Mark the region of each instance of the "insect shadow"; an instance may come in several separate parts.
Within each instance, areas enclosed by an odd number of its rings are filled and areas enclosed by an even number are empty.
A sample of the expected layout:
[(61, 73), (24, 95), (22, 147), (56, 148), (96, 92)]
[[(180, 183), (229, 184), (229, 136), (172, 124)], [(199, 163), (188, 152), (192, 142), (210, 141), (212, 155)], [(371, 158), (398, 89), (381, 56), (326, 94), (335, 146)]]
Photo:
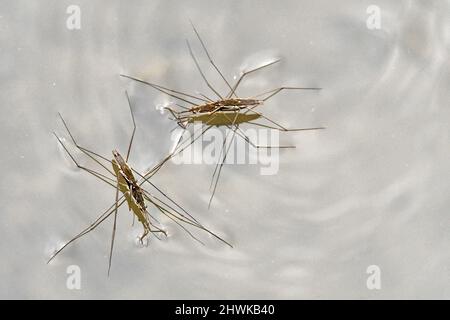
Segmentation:
[[(226, 94), (219, 93), (211, 84), (206, 77), (196, 57), (188, 40), (186, 42), (189, 53), (200, 75), (207, 86), (216, 97), (211, 98), (201, 93), (195, 95), (172, 89), (128, 75), (123, 74), (119, 75), (149, 86), (158, 91), (178, 100), (178, 110), (168, 107), (164, 108), (169, 111), (178, 125), (185, 130), (196, 121), (204, 125), (193, 134), (199, 134), (193, 139), (180, 140), (174, 150), (172, 157), (183, 151), (214, 126), (223, 127), (230, 129), (223, 141), (218, 161), (215, 167), (211, 180), (210, 188), (212, 190), (208, 205), (209, 208), (216, 191), (220, 175), (228, 153), (236, 136), (244, 139), (247, 144), (256, 149), (263, 148), (295, 148), (295, 146), (277, 146), (259, 145), (251, 141), (240, 127), (241, 123), (285, 132), (296, 131), (308, 131), (324, 129), (326, 127), (296, 128), (287, 128), (255, 109), (263, 104), (281, 92), (287, 90), (321, 90), (321, 88), (284, 86), (275, 88), (253, 96), (244, 98), (238, 96), (237, 91), (243, 80), (249, 75), (257, 71), (264, 69), (281, 61), (280, 59), (275, 60), (256, 68), (244, 71), (232, 86), (225, 77), (212, 58), (196, 27), (191, 23), (193, 30), (210, 64), (227, 86), (229, 90)], [(265, 122), (254, 122), (259, 119)]]
[[(150, 234), (160, 239), (160, 236), (167, 236), (166, 232), (161, 225), (154, 213), (150, 213), (147, 203), (151, 204), (154, 210), (171, 220), (194, 239), (203, 244), (191, 231), (192, 228), (206, 232), (227, 245), (233, 247), (228, 242), (205, 227), (149, 179), (172, 157), (172, 153), (167, 156), (160, 162), (143, 175), (132, 168), (128, 163), (136, 129), (136, 125), (128, 93), (126, 94), (133, 124), (133, 129), (125, 158), (116, 150), (112, 150), (112, 160), (78, 144), (61, 114), (59, 116), (75, 147), (82, 153), (96, 163), (102, 172), (80, 165), (71, 152), (54, 131), (53, 133), (62, 147), (77, 167), (109, 185), (115, 189), (115, 202), (97, 217), (95, 221), (65, 244), (50, 257), (48, 263), (72, 243), (95, 229), (109, 217), (113, 216), (112, 234), (109, 253), (108, 274), (110, 274), (117, 222), (118, 209), (126, 202), (129, 210), (133, 215), (133, 222), (136, 217), (143, 228), (143, 234), (138, 238), (142, 245), (144, 240)], [(155, 189), (155, 193), (151, 193), (144, 188), (144, 183)]]

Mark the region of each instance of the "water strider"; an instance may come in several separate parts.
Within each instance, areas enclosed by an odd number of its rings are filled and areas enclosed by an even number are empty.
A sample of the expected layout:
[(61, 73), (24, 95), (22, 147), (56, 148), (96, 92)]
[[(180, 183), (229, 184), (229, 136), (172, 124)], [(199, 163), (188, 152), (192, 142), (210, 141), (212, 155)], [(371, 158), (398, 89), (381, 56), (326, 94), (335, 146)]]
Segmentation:
[[(151, 204), (158, 212), (173, 221), (193, 238), (202, 243), (187, 227), (192, 227), (206, 232), (231, 247), (229, 243), (202, 225), (190, 214), (153, 183), (149, 180), (164, 164), (173, 154), (168, 155), (159, 163), (143, 175), (132, 168), (128, 163), (136, 129), (135, 121), (128, 94), (126, 94), (133, 123), (133, 129), (125, 158), (116, 150), (112, 150), (112, 160), (79, 145), (76, 141), (63, 117), (59, 114), (62, 122), (76, 148), (93, 161), (104, 171), (103, 173), (80, 165), (60, 138), (54, 133), (58, 141), (78, 168), (90, 174), (116, 189), (115, 202), (90, 225), (65, 244), (51, 256), (48, 262), (55, 258), (58, 254), (70, 244), (93, 230), (113, 214), (113, 224), (108, 267), (108, 276), (110, 271), (116, 230), (118, 209), (126, 202), (129, 210), (143, 227), (143, 233), (139, 238), (141, 244), (150, 233), (159, 239), (158, 235), (168, 235), (157, 219), (149, 210), (147, 203)], [(143, 187), (145, 182), (154, 188), (159, 195), (152, 194)], [(106, 165), (111, 165), (112, 169)], [(118, 197), (120, 192), (122, 196)]]
[[(321, 88), (307, 87), (293, 87), (283, 86), (246, 98), (239, 97), (236, 91), (246, 76), (252, 73), (278, 63), (279, 59), (242, 73), (233, 86), (228, 81), (212, 59), (206, 46), (195, 26), (191, 23), (193, 30), (197, 37), (209, 62), (229, 88), (227, 94), (220, 94), (207, 79), (196, 58), (188, 41), (186, 40), (188, 50), (193, 61), (202, 78), (208, 87), (217, 98), (212, 99), (203, 94), (195, 95), (186, 93), (140, 79), (129, 75), (121, 74), (121, 76), (147, 85), (167, 95), (176, 99), (184, 105), (178, 103), (178, 110), (169, 107), (165, 108), (170, 112), (177, 124), (185, 130), (195, 122), (200, 122), (205, 125), (196, 139), (185, 141), (180, 141), (175, 148), (173, 156), (183, 151), (213, 126), (230, 128), (231, 140), (228, 134), (224, 139), (220, 153), (219, 160), (216, 165), (211, 182), (212, 191), (208, 206), (209, 207), (215, 194), (221, 171), (229, 150), (236, 135), (244, 139), (246, 143), (255, 148), (292, 148), (296, 146), (264, 146), (258, 145), (251, 141), (240, 128), (240, 124), (248, 124), (260, 127), (277, 130), (284, 132), (297, 131), (307, 131), (325, 129), (324, 127), (299, 128), (295, 129), (286, 128), (255, 109), (261, 106), (267, 101), (284, 90), (321, 90)], [(254, 122), (259, 119), (263, 119), (266, 123)], [(228, 146), (226, 140), (230, 140)]]

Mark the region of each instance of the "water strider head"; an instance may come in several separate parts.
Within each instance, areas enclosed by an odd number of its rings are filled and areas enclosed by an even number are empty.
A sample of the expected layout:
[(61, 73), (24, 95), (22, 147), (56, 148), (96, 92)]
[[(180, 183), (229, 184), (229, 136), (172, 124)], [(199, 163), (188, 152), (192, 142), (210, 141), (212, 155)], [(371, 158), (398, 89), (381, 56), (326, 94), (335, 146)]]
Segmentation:
[[(121, 155), (117, 150), (113, 150), (112, 152), (114, 159), (112, 160), (113, 164), (113, 169), (116, 170), (115, 165), (116, 164), (118, 168), (129, 181), (134, 183), (137, 181), (136, 180), (133, 173), (131, 168), (130, 167), (126, 162)], [(117, 176), (118, 172), (116, 172)]]
[(117, 163), (121, 165), (124, 164), (125, 164), (125, 162), (123, 158), (119, 152), (116, 149), (112, 150), (112, 152), (113, 156)]

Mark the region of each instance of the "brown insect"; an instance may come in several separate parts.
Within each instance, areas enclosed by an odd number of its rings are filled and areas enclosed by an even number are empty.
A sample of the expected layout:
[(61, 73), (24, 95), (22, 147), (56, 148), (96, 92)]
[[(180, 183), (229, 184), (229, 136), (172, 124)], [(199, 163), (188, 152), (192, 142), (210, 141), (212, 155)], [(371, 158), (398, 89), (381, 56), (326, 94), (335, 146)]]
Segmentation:
[[(222, 168), (229, 149), (236, 135), (240, 136), (246, 143), (255, 148), (295, 148), (295, 146), (264, 146), (258, 145), (251, 141), (240, 128), (240, 124), (248, 124), (284, 132), (297, 131), (307, 131), (325, 129), (324, 127), (318, 127), (289, 129), (276, 122), (255, 109), (261, 106), (270, 99), (284, 90), (321, 90), (321, 88), (309, 87), (293, 87), (283, 86), (246, 98), (239, 97), (236, 91), (245, 77), (257, 71), (278, 63), (279, 59), (250, 70), (243, 72), (233, 85), (228, 81), (212, 59), (206, 46), (195, 26), (191, 23), (193, 29), (210, 63), (230, 90), (225, 94), (220, 94), (208, 81), (196, 58), (188, 41), (187, 46), (191, 57), (202, 78), (210, 90), (216, 95), (218, 99), (212, 99), (201, 93), (197, 96), (168, 88), (164, 86), (146, 81), (138, 78), (123, 74), (121, 76), (147, 85), (158, 91), (176, 99), (185, 105), (177, 104), (179, 111), (168, 107), (164, 108), (170, 112), (177, 124), (185, 130), (194, 122), (200, 122), (205, 126), (197, 137), (201, 136), (213, 126), (225, 127), (231, 130), (232, 136), (229, 145), (227, 146), (228, 134), (224, 141), (221, 152), (222, 159), (216, 165), (211, 183), (213, 188), (208, 207), (209, 207), (214, 196)], [(182, 142), (176, 146), (174, 155), (180, 153), (197, 140), (195, 139), (186, 143)], [(262, 118), (266, 123), (253, 122)]]
[[(104, 171), (103, 173), (80, 165), (59, 137), (54, 133), (58, 141), (78, 168), (90, 174), (116, 189), (115, 202), (90, 225), (65, 244), (51, 256), (48, 262), (55, 258), (58, 254), (70, 244), (93, 230), (112, 215), (114, 216), (108, 267), (108, 276), (111, 266), (117, 221), (118, 208), (126, 202), (133, 215), (143, 227), (143, 234), (138, 238), (141, 243), (150, 233), (159, 239), (158, 234), (168, 236), (161, 226), (155, 215), (149, 211), (146, 202), (151, 203), (158, 212), (174, 222), (193, 238), (203, 244), (187, 227), (192, 227), (206, 232), (231, 247), (229, 243), (202, 225), (182, 207), (173, 200), (162, 190), (149, 180), (164, 164), (172, 155), (171, 153), (145, 174), (141, 174), (132, 168), (128, 163), (131, 149), (136, 129), (136, 125), (128, 94), (127, 98), (133, 123), (133, 129), (125, 159), (116, 149), (112, 151), (113, 156), (112, 160), (95, 152), (81, 146), (76, 141), (63, 117), (59, 114), (62, 122), (76, 148), (100, 166)], [(154, 188), (159, 195), (153, 194), (142, 187), (145, 182)], [(112, 171), (107, 165), (112, 165)], [(122, 196), (118, 197), (121, 191)]]

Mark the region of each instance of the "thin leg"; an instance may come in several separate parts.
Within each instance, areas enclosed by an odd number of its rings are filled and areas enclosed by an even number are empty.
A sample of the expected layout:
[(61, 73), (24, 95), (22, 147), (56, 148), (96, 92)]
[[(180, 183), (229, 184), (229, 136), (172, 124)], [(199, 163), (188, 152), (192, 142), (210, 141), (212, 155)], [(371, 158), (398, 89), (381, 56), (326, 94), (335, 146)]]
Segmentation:
[(115, 197), (115, 198), (114, 219), (113, 224), (112, 236), (111, 241), (109, 258), (108, 269), (108, 275), (109, 277), (112, 261), (112, 257), (114, 245), (115, 236), (117, 223), (118, 204), (119, 192), (119, 182), (117, 185)]
[(195, 240), (204, 245), (204, 243), (196, 237), (185, 227), (178, 221), (173, 217), (172, 216), (173, 214), (169, 211), (155, 203), (149, 199), (148, 199), (163, 215), (167, 217), (171, 220), (173, 221), (181, 228), (190, 236)]
[[(116, 203), (111, 206), (103, 213), (96, 219), (96, 221), (82, 231), (61, 247), (57, 252), (53, 254), (49, 260), (46, 262), (48, 263), (52, 260), (70, 244), (77, 240), (78, 239), (92, 231), (105, 220), (114, 212), (115, 207)], [(125, 199), (123, 199), (117, 206), (118, 209), (125, 201)]]
[[(182, 152), (190, 146), (204, 134), (211, 128), (213, 127), (211, 126), (207, 126), (204, 130), (203, 127), (198, 137), (195, 138), (186, 145), (184, 146), (181, 144), (177, 147), (181, 149), (175, 149), (173, 153), (169, 156), (172, 157), (173, 157)], [(196, 132), (193, 133), (194, 137)]]
[(184, 93), (177, 91), (158, 85), (133, 77), (128, 75), (120, 74), (120, 76), (148, 85), (157, 90), (167, 95), (179, 100), (195, 106), (198, 104), (176, 95), (177, 94), (178, 94), (205, 102), (208, 102), (204, 100), (204, 99), (196, 97), (195, 96)]
[(57, 133), (53, 132), (58, 141), (72, 160), (77, 167), (78, 168), (87, 172), (106, 183), (114, 187), (115, 189), (115, 185), (113, 184), (116, 181), (100, 173), (93, 170), (80, 165), (73, 156), (68, 150), (66, 146), (62, 142), (56, 134)]
[[(177, 219), (182, 220), (182, 221), (191, 223), (193, 225), (201, 226), (201, 224), (191, 215), (174, 201), (166, 195), (160, 191), (161, 190), (152, 184), (155, 188), (163, 194), (166, 198), (188, 215), (189, 216), (186, 216), (175, 208), (171, 206), (170, 205), (159, 198), (153, 195), (148, 191), (142, 188), (144, 192), (144, 197), (150, 202), (156, 206), (161, 207), (163, 206), (167, 208), (166, 211), (177, 217)], [(154, 200), (158, 201), (162, 206), (158, 205)], [(174, 212), (178, 215), (175, 215), (171, 212)]]
[(282, 60), (280, 59), (278, 59), (276, 60), (264, 65), (248, 71), (243, 72), (235, 84), (230, 92), (228, 93), (227, 98), (228, 99), (232, 97), (234, 94), (237, 98), (236, 93), (236, 91), (242, 80), (248, 75), (254, 72), (262, 69), (277, 63)]
[(131, 105), (130, 99), (127, 91), (126, 90), (126, 95), (130, 111), (132, 119), (133, 125), (133, 129), (132, 133), (128, 147), (126, 158), (126, 162), (128, 162), (129, 157), (133, 141), (136, 129), (136, 125), (134, 116)]
[[(219, 167), (216, 180), (214, 186), (208, 205), (208, 210), (210, 207), (211, 203), (216, 191), (221, 172), (221, 171), (226, 160), (227, 155), (230, 148), (233, 143), (236, 132), (236, 128), (234, 131), (233, 129), (233, 134), (229, 145), (226, 149), (226, 150), (224, 154), (223, 160)], [(236, 113), (236, 114), (231, 125), (234, 126), (238, 115), (240, 113)], [(213, 180), (214, 178), (215, 173), (216, 174), (217, 164), (215, 170), (213, 174)], [(229, 132), (225, 138), (225, 142), (230, 132)], [(223, 151), (223, 147), (222, 145), (222, 149)]]
[(200, 95), (201, 96), (206, 99), (209, 101), (207, 102), (211, 102), (210, 103), (215, 101), (213, 100), (207, 96), (201, 93), (199, 93)]
[(168, 111), (173, 117), (174, 118), (170, 120), (179, 120), (179, 113), (181, 112), (177, 111), (176, 111), (169, 107), (165, 107), (164, 109)]
[[(178, 124), (170, 130), (171, 133), (175, 130), (181, 126)], [(184, 129), (185, 129), (185, 127), (181, 127)]]
[(283, 132), (298, 131), (303, 131), (322, 130), (327, 128), (325, 127), (321, 127), (303, 128), (299, 128), (289, 129), (271, 126), (266, 125), (253, 122), (246, 122), (253, 125), (254, 125), (271, 129), (278, 130)]
[[(166, 231), (156, 225), (156, 224), (161, 225), (162, 225), (158, 219), (151, 214), (150, 214), (148, 210), (145, 211), (145, 212), (149, 218), (150, 223), (156, 230), (157, 228), (158, 233), (163, 233), (167, 238), (167, 234)], [(144, 198), (148, 200), (146, 196), (144, 194)], [(153, 219), (155, 222), (154, 224), (152, 221)], [(156, 233), (155, 231), (154, 233)]]
[[(156, 236), (156, 233), (163, 233), (167, 238), (167, 234), (166, 231), (156, 225), (155, 223), (156, 223), (160, 225), (162, 224), (147, 210), (145, 210), (145, 213), (147, 217), (149, 226), (148, 224), (147, 227), (149, 231), (150, 229), (150, 233), (152, 233), (157, 239), (161, 240), (160, 238)], [(145, 194), (144, 195), (144, 199), (146, 199), (148, 200)], [(155, 222), (154, 224), (152, 221), (153, 219)], [(153, 227), (156, 230), (152, 230)], [(143, 238), (144, 237), (140, 238), (143, 239)]]
[[(187, 215), (194, 221), (198, 223), (198, 221), (191, 215), (180, 205), (172, 199), (164, 192), (154, 184), (152, 182), (145, 178), (141, 175), (139, 175), (140, 177), (145, 179), (146, 183), (147, 182), (159, 192), (162, 196), (168, 200), (182, 211)], [(162, 202), (161, 199), (160, 201)], [(168, 206), (167, 203), (166, 205)], [(172, 207), (171, 209), (173, 209)], [(184, 216), (183, 214), (182, 216)]]
[(216, 180), (214, 186), (213, 191), (210, 198), (208, 205), (208, 209), (210, 208), (212, 200), (215, 194), (220, 176), (221, 172), (221, 171), (226, 160), (227, 155), (231, 146), (232, 146), (236, 132), (236, 130), (233, 130), (233, 134), (232, 136), (229, 144), (224, 155), (222, 163), (220, 163), (219, 169), (218, 171)]
[(220, 160), (219, 160), (222, 156), (224, 154), (224, 150), (228, 147), (226, 147), (228, 137), (231, 132), (232, 131), (228, 132), (223, 141), (222, 144), (220, 152), (218, 159), (218, 161), (215, 166), (215, 168), (213, 172), (213, 174), (211, 178), (210, 186), (209, 188), (211, 189), (213, 185), (215, 180), (215, 176), (217, 172), (219, 166)]
[[(256, 149), (264, 148), (269, 149), (274, 148), (278, 149), (291, 148), (297, 148), (294, 146), (264, 146), (258, 145), (252, 142), (248, 136), (238, 127), (240, 126), (235, 126), (237, 130), (237, 134), (242, 138), (250, 145)], [(233, 128), (229, 127), (230, 130)]]
[(252, 107), (251, 109), (247, 107), (246, 109), (258, 115), (271, 123), (277, 127), (273, 127), (256, 123), (250, 121), (246, 122), (259, 126), (274, 129), (281, 131), (287, 132), (290, 131), (299, 131), (314, 130), (325, 129), (325, 127), (304, 128), (300, 128), (288, 129), (271, 119), (261, 113), (257, 111), (255, 111)]
[[(262, 146), (254, 144), (245, 134), (239, 126), (240, 125), (235, 125), (236, 133), (242, 138), (250, 145), (257, 149), (262, 148), (279, 148), (277, 149), (284, 148), (295, 148), (295, 146)], [(225, 117), (232, 123), (235, 121), (231, 119), (231, 118), (224, 114)], [(248, 110), (244, 113), (248, 113), (250, 111), (254, 112), (252, 109), (248, 108)], [(227, 125), (227, 127), (231, 130), (233, 130), (233, 127)]]
[(163, 235), (167, 237), (167, 232), (153, 223), (149, 224), (156, 230), (151, 230), (150, 228), (150, 232), (153, 234), (160, 233), (165, 234)]
[[(227, 135), (224, 140), (222, 145), (220, 155), (219, 153), (219, 158), (222, 156), (226, 143), (228, 136), (229, 135), (231, 131), (227, 133)], [(211, 189), (212, 185), (214, 181), (214, 177), (218, 168), (219, 164), (219, 162), (218, 162), (215, 167), (210, 185), (210, 189)], [(233, 126), (237, 118), (238, 114), (237, 112), (233, 120), (225, 114), (222, 114), (233, 124), (230, 126)], [(233, 131), (232, 127), (228, 126), (226, 127), (230, 128)], [(237, 124), (236, 128), (240, 127)]]
[[(101, 166), (112, 175), (115, 176), (115, 174), (107, 167), (91, 155), (93, 154), (102, 158), (105, 159), (105, 158), (92, 151), (80, 146), (76, 141), (74, 137), (69, 129), (67, 124), (64, 119), (60, 113), (58, 113), (59, 116), (63, 123), (63, 124), (72, 140), (74, 144), (79, 150)], [(60, 142), (61, 142), (59, 138), (57, 137)], [(66, 151), (68, 150), (65, 147)]]
[[(186, 218), (181, 218), (169, 210), (161, 206), (158, 207), (165, 212), (167, 217), (170, 218), (168, 215), (172, 216), (173, 218), (183, 222), (192, 226), (200, 229), (210, 234), (216, 238), (217, 239), (231, 247), (232, 247), (232, 245), (217, 235), (200, 224), (189, 220), (188, 218), (186, 221)], [(188, 229), (182, 228), (186, 231)], [(181, 214), (179, 212), (175, 211), (179, 214)], [(158, 206), (158, 205), (153, 202), (154, 204)]]
[(308, 87), (291, 87), (283, 86), (285, 87), (281, 87), (267, 91), (257, 95), (253, 97), (255, 98), (268, 94), (270, 94), (261, 100), (264, 101), (264, 102), (271, 98), (279, 93), (284, 90), (322, 90), (322, 88)]
[[(162, 225), (161, 224), (156, 217), (155, 217), (147, 210), (145, 210), (145, 213), (147, 217), (151, 224), (153, 224), (152, 220), (154, 220), (156, 224)], [(145, 195), (144, 194), (144, 199), (146, 199)]]
[(222, 96), (219, 94), (209, 82), (206, 78), (195, 56), (190, 45), (188, 40), (186, 40), (187, 46), (191, 56), (200, 74), (207, 85), (221, 100), (223, 100)]
[[(159, 198), (152, 194), (148, 191), (144, 189), (144, 197), (150, 202), (156, 206), (163, 206), (167, 209), (165, 210), (170, 210), (178, 215), (183, 219), (187, 221), (189, 221), (194, 224), (200, 225), (200, 223), (194, 218), (189, 214), (186, 216), (175, 208), (174, 208)], [(162, 205), (157, 204), (155, 201), (159, 202)]]
[[(146, 182), (149, 179), (154, 175), (162, 168), (165, 163), (166, 162), (172, 157), (168, 156), (161, 161), (161, 162), (156, 165), (151, 169), (144, 174), (144, 181), (142, 181), (142, 183)], [(133, 170), (134, 172), (134, 169)]]
[(208, 51), (204, 42), (200, 36), (200, 35), (191, 20), (191, 25), (194, 31), (204, 50), (211, 64), (221, 77), (227, 85), (231, 91), (232, 90), (233, 90), (230, 84), (226, 79), (223, 74), (216, 65), (210, 55)]
[[(160, 162), (151, 169), (144, 174), (143, 176), (133, 169), (133, 171), (143, 178), (145, 180), (140, 183), (141, 186), (144, 182), (149, 182), (149, 179), (159, 171), (165, 163), (169, 160), (174, 156), (181, 141), (182, 137), (182, 135), (181, 135), (179, 140), (176, 145), (176, 146), (173, 151)], [(183, 128), (183, 133), (185, 132), (186, 128)]]

